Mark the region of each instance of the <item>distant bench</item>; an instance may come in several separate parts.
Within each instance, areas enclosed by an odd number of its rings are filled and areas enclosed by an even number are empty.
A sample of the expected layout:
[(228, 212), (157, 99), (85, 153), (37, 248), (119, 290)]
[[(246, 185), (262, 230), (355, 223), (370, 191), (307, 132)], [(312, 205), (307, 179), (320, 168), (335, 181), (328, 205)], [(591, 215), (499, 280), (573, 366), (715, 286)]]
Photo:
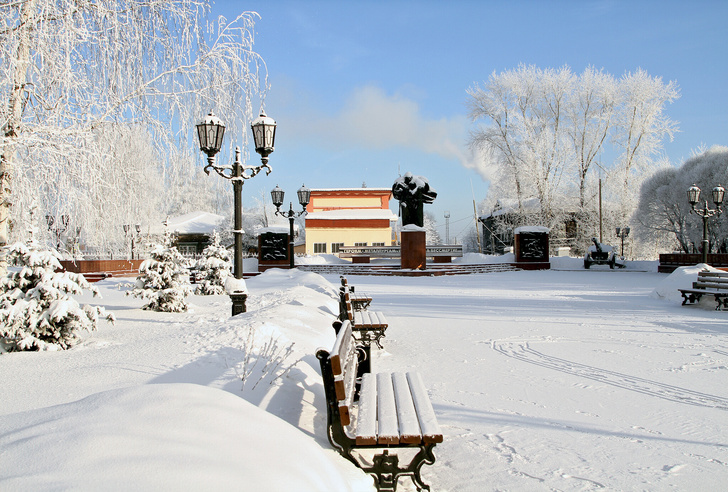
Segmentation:
[[(345, 246), (339, 248), (339, 258), (351, 258), (353, 263), (369, 263), (371, 258), (400, 258), (400, 246), (355, 246), (353, 247)], [(433, 258), (436, 263), (450, 263), (453, 257), (463, 257), (463, 251), (462, 245), (428, 245), (426, 248), (426, 256)]]
[(728, 272), (717, 272), (699, 271), (697, 282), (693, 282), (693, 289), (678, 289), (683, 297), (682, 305), (691, 304), (699, 302), (703, 295), (712, 295), (717, 303), (716, 310), (728, 310)]
[(365, 294), (360, 293), (356, 293), (354, 286), (349, 286), (348, 281), (345, 276), (341, 276), (341, 282), (340, 293), (343, 301), (343, 294), (348, 293), (354, 310), (361, 310), (365, 309), (370, 305), (372, 301), (371, 297)]
[(342, 322), (349, 322), (359, 341), (368, 345), (372, 342), (376, 343), (379, 348), (382, 348), (381, 341), (388, 326), (388, 323), (383, 313), (365, 309), (359, 310), (355, 310), (349, 293), (345, 291), (340, 291), (340, 313), (339, 320)]
[[(433, 447), (444, 440), (426, 390), (419, 374), (415, 372), (371, 374), (369, 362), (360, 366), (360, 358), (369, 351), (362, 351), (355, 343), (352, 324), (346, 319), (338, 329), (336, 340), (330, 352), (320, 348), (316, 355), (319, 360), (326, 398), (327, 414), (327, 431), (329, 442), (339, 453), (367, 473), (373, 474), (378, 491), (395, 491), (399, 476), (410, 476), (419, 490), (429, 490), (429, 486), (422, 481), (420, 469), (425, 464), (435, 464)], [(407, 457), (400, 463), (398, 453), (388, 454), (397, 449), (420, 448), (411, 460)], [(353, 452), (359, 450), (374, 450), (373, 458), (365, 460), (363, 455), (359, 461)]]

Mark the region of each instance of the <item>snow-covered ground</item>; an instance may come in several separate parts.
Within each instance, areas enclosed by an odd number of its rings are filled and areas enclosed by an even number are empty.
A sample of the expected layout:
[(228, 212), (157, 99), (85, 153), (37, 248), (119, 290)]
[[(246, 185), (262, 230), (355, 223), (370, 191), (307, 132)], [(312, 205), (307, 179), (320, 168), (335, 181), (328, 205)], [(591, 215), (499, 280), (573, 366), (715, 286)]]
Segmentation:
[[(654, 261), (619, 270), (596, 266), (584, 271), (581, 259), (553, 258), (554, 269), (442, 277), (349, 277), (350, 284), (375, 297), (371, 308), (385, 312), (390, 325), (381, 351), (374, 354), (375, 371), (419, 370), (423, 376), (446, 440), (434, 449), (439, 461), (423, 468), (423, 478), (437, 491), (528, 490), (726, 490), (728, 469), (728, 313), (714, 311), (711, 299), (689, 307), (681, 306), (677, 287), (691, 285), (698, 268), (684, 268), (669, 276), (656, 273)], [(190, 297), (191, 310), (186, 313), (156, 313), (138, 309), (145, 301), (125, 295), (127, 279), (111, 279), (98, 283), (103, 300), (85, 299), (116, 313), (117, 325), (100, 324), (98, 332), (83, 333), (84, 343), (68, 351), (0, 354), (0, 490), (261, 490), (274, 491), (373, 490), (372, 480), (332, 450), (326, 439), (324, 402), (315, 349), (333, 344), (332, 320), (337, 311), (338, 278), (293, 270), (271, 270), (248, 281), (248, 312), (231, 319), (227, 296)], [(403, 480), (399, 490), (414, 490), (409, 480)]]

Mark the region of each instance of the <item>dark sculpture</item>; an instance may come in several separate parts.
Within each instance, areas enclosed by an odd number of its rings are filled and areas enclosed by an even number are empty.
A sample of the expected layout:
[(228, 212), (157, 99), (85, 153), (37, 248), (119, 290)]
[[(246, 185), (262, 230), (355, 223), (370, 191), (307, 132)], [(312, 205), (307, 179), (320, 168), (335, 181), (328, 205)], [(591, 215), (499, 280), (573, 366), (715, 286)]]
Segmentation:
[(402, 224), (407, 225), (412, 224), (420, 227), (424, 227), (424, 203), (431, 204), (437, 196), (436, 192), (430, 188), (427, 179), (421, 176), (415, 176), (408, 172), (403, 176), (401, 176), (395, 180), (392, 189), (393, 196), (400, 202), (400, 208), (402, 219)]

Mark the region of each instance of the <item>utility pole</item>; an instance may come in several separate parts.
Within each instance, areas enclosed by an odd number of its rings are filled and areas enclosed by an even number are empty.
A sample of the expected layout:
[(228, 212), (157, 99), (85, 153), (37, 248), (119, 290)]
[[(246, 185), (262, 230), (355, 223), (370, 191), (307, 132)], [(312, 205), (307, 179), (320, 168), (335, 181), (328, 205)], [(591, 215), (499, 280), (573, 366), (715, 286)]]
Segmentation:
[(446, 221), (446, 243), (444, 244), (448, 245), (450, 244), (449, 231), (449, 224), (450, 214), (449, 210), (444, 212), (444, 217)]

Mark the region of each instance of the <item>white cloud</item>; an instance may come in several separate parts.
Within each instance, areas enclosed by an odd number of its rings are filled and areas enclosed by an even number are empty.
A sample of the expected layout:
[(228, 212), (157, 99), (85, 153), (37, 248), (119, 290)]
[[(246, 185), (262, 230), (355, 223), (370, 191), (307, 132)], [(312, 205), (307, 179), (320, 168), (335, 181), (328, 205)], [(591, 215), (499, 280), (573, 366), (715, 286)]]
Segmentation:
[(422, 115), (418, 102), (400, 95), (388, 95), (379, 87), (368, 85), (354, 90), (345, 102), (341, 110), (331, 115), (324, 114), (320, 111), (309, 111), (305, 118), (299, 118), (290, 131), (295, 136), (309, 140), (315, 140), (320, 144), (339, 147), (355, 147), (379, 150), (400, 147), (408, 148), (456, 160), (466, 168), (477, 169), (473, 154), (467, 146), (469, 122), (465, 114), (438, 119), (430, 119)]

